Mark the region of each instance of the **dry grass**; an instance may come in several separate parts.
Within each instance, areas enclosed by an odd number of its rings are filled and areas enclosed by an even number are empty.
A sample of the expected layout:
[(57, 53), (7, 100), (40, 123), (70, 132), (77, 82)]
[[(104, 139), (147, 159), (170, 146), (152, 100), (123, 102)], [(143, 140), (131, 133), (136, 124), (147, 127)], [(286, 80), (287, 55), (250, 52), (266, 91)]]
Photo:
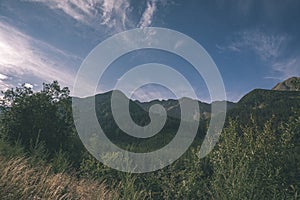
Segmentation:
[(0, 195), (1, 199), (35, 199), (33, 200), (42, 199), (85, 199), (118, 199), (118, 195), (117, 192), (107, 190), (105, 184), (94, 181), (83, 179), (79, 180), (75, 177), (63, 173), (53, 174), (50, 167), (46, 166), (31, 167), (28, 158), (16, 158), (8, 160), (3, 157), (0, 157)]

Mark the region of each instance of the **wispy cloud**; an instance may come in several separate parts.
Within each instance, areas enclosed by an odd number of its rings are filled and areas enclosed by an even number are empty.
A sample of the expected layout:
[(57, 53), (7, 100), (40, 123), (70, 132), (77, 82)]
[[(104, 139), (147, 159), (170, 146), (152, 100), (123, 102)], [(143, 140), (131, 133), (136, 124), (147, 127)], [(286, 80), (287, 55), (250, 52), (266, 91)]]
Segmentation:
[(47, 0), (22, 0), (25, 2), (30, 2), (43, 3), (49, 7), (49, 8), (63, 11), (64, 13), (78, 21), (85, 23), (90, 23), (92, 18), (97, 15), (100, 1), (98, 0)]
[[(0, 71), (3, 75), (2, 79), (0, 78), (1, 84), (5, 88), (17, 85), (19, 83), (29, 82), (33, 85), (38, 82), (57, 80), (62, 84), (67, 86), (72, 87), (75, 76), (75, 71), (79, 65), (82, 59), (63, 50), (57, 48), (49, 43), (45, 40), (39, 40), (17, 28), (11, 23), (6, 23), (7, 20), (0, 18)], [(78, 22), (78, 26), (87, 25), (96, 30), (100, 30), (105, 35), (107, 32), (114, 33), (137, 27), (142, 28), (152, 25), (153, 17), (157, 10), (170, 4), (171, 0), (163, 0), (159, 1), (153, 0), (147, 0), (144, 2), (134, 2), (134, 4), (129, 0), (38, 0), (21, 0), (33, 5), (37, 4), (45, 6), (52, 11), (54, 15), (60, 15), (62, 22), (66, 18), (71, 18)], [(4, 78), (4, 75), (10, 77), (9, 79)], [(36, 81), (30, 82), (31, 79)]]
[(300, 77), (300, 55), (293, 57), (289, 57), (285, 59), (282, 59), (273, 63), (272, 66), (272, 67), (274, 71), (279, 73), (280, 74), (279, 78), (278, 76), (274, 76), (273, 78), (281, 80), (281, 79), (285, 79), (293, 76), (297, 76)]
[(222, 52), (228, 51), (238, 53), (249, 51), (253, 53), (261, 59), (265, 64), (270, 66), (274, 74), (275, 75), (271, 77), (281, 80), (287, 78), (291, 76), (300, 76), (300, 54), (293, 55), (289, 55), (286, 53), (287, 47), (292, 38), (287, 35), (283, 34), (268, 34), (260, 30), (251, 30), (237, 33), (230, 43), (224, 46), (216, 45), (217, 49)]
[(68, 71), (66, 66), (74, 64), (78, 62), (78, 58), (76, 56), (70, 55), (48, 44), (33, 38), (23, 33), (2, 20), (0, 20), (0, 73), (2, 74), (1, 79), (2, 90), (12, 86), (17, 81), (21, 81), (26, 82), (26, 77), (38, 79), (41, 81), (50, 81), (57, 80), (62, 84), (70, 87), (73, 83), (74, 74), (69, 69)]
[[(146, 6), (143, 11), (141, 16), (132, 16), (133, 14), (133, 10), (138, 8), (133, 6), (129, 0), (63, 0), (24, 0), (22, 1), (31, 2), (42, 3), (48, 6), (50, 9), (59, 10), (66, 14), (68, 16), (76, 20), (86, 24), (92, 26), (97, 29), (100, 25), (104, 25), (112, 29), (116, 32), (138, 27), (141, 28), (151, 26), (153, 17), (157, 8), (158, 3), (162, 6), (160, 7), (165, 7), (173, 2), (169, 0), (163, 0), (159, 1), (155, 0), (146, 0)], [(137, 17), (140, 20), (136, 20)]]
[(24, 0), (22, 1), (31, 2), (42, 3), (49, 7), (50, 9), (62, 11), (66, 15), (70, 17), (79, 22), (89, 25), (95, 29), (99, 28), (100, 25), (104, 25), (117, 31), (121, 31), (126, 29), (127, 23), (129, 23), (128, 15), (130, 7), (128, 0)]
[(118, 31), (125, 30), (128, 24), (129, 24), (130, 27), (132, 25), (129, 19), (128, 12), (129, 14), (130, 9), (130, 5), (128, 1), (126, 0), (103, 0), (101, 8), (102, 10), (102, 24), (106, 25), (111, 28), (116, 28), (117, 30)]
[(157, 9), (156, 4), (156, 0), (151, 0), (147, 2), (147, 7), (142, 15), (142, 16), (139, 23), (139, 27), (143, 28), (146, 27), (150, 26), (152, 22), (152, 20), (154, 13), (156, 10)]
[(228, 47), (228, 49), (235, 51), (239, 50), (246, 50), (244, 49), (250, 50), (257, 54), (261, 59), (266, 60), (277, 58), (281, 55), (282, 51), (286, 44), (289, 39), (289, 37), (285, 35), (270, 35), (258, 30), (253, 30), (255, 31), (245, 31), (237, 34), (237, 36), (238, 40), (231, 43)]
[(235, 52), (241, 52), (240, 46), (239, 48), (238, 45), (234, 44), (230, 44), (227, 46), (223, 46), (216, 44), (216, 47), (219, 51), (220, 52), (230, 51)]

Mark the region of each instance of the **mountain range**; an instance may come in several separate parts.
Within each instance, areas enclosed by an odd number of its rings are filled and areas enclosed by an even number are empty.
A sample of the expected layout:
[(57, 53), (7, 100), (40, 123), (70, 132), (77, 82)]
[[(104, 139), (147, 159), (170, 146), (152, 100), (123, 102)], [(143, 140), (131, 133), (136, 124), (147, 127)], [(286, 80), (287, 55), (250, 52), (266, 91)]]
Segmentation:
[[(221, 102), (214, 102), (211, 104), (187, 98), (163, 100), (155, 100), (148, 102), (142, 102), (128, 99), (121, 91), (114, 91), (121, 99), (129, 101), (129, 112), (132, 119), (135, 123), (141, 126), (145, 126), (151, 122), (149, 115), (149, 110), (152, 105), (159, 104), (165, 108), (167, 115), (166, 123), (163, 128), (158, 134), (146, 139), (132, 137), (121, 130), (115, 121), (112, 113), (111, 102), (112, 91), (101, 94), (98, 94), (94, 97), (89, 97), (80, 100), (84, 101), (88, 101), (95, 97), (95, 109), (98, 120), (104, 132), (107, 133), (107, 137), (116, 144), (123, 148), (129, 147), (127, 146), (122, 146), (123, 142), (128, 146), (128, 143), (137, 144), (137, 149), (132, 149), (130, 150), (139, 152), (138, 148), (145, 150), (144, 146), (148, 147), (146, 151), (159, 148), (169, 143), (175, 135), (180, 123), (181, 112), (180, 105), (180, 101), (198, 101), (199, 109), (197, 114), (199, 118), (199, 126), (197, 138), (204, 138), (209, 120), (211, 117), (211, 105), (223, 103)], [(290, 117), (300, 116), (300, 78), (294, 77), (277, 84), (272, 90), (259, 89), (255, 89), (244, 96), (236, 103), (230, 102), (226, 102), (227, 108), (227, 120), (234, 119), (245, 125), (251, 123), (251, 118), (255, 120), (258, 126), (263, 126), (266, 121), (273, 119), (273, 123), (277, 124), (287, 122)], [(117, 113), (121, 115), (122, 113)]]
[[(234, 103), (235, 102), (226, 101), (227, 109), (230, 115), (232, 115), (231, 109), (235, 112), (239, 111), (258, 110), (266, 110), (270, 109), (274, 111), (278, 108), (285, 107), (287, 108), (286, 111), (293, 111), (299, 107), (300, 103), (300, 97), (299, 93), (300, 89), (300, 77), (292, 77), (282, 82), (278, 83), (275, 87), (270, 90), (260, 89), (255, 89), (250, 92), (241, 98), (238, 102)], [(180, 101), (197, 101), (199, 106), (199, 115), (201, 120), (209, 119), (211, 116), (211, 105), (217, 105), (223, 103), (220, 101), (212, 102), (211, 104), (187, 98), (183, 98), (176, 100), (177, 99), (161, 100), (155, 100), (148, 102), (141, 102), (137, 100), (130, 100), (130, 113), (134, 119), (134, 115), (138, 115), (143, 113), (147, 113), (152, 105), (159, 104), (163, 106), (167, 112), (168, 116), (175, 118), (180, 118)], [(110, 111), (110, 103), (112, 91), (95, 95), (96, 103), (96, 110), (101, 113)], [(122, 98), (128, 98), (120, 91), (114, 91)], [(94, 97), (88, 97), (89, 99)]]

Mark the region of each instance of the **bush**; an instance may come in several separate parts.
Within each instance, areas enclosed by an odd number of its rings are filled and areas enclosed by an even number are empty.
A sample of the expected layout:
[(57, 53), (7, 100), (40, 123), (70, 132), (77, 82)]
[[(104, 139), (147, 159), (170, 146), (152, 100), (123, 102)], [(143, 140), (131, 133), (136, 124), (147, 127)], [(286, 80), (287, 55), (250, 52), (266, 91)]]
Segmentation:
[(289, 170), (293, 171), (298, 170), (289, 165), (292, 158), (289, 157), (293, 147), (292, 137), (293, 133), (285, 130), (278, 136), (271, 128), (271, 122), (267, 123), (263, 131), (259, 131), (258, 127), (255, 124), (242, 128), (242, 133), (239, 133), (239, 129), (236, 122), (231, 122), (228, 128), (224, 130), (217, 148), (212, 153), (211, 158), (213, 165), (213, 175), (211, 181), (210, 192), (212, 198), (221, 199), (282, 199), (293, 198), (296, 193), (295, 191), (290, 191), (290, 186), (287, 174)]

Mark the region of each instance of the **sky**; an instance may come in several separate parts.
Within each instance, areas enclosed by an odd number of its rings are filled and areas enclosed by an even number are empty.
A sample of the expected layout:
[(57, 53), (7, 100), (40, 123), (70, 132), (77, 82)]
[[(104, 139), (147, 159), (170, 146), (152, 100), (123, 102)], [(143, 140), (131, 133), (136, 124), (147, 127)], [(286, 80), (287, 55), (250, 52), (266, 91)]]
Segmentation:
[[(300, 1), (296, 0), (281, 1), (277, 0), (145, 0), (0, 0), (0, 91), (19, 86), (24, 83), (35, 90), (41, 89), (42, 83), (57, 80), (63, 86), (68, 86), (72, 92), (75, 76), (83, 61), (93, 48), (106, 39), (117, 33), (135, 28), (156, 27), (167, 28), (181, 32), (194, 39), (205, 48), (216, 64), (222, 76), (226, 90), (227, 100), (236, 102), (244, 95), (255, 88), (270, 89), (278, 83), (292, 76), (300, 76)], [(133, 52), (121, 57), (111, 64), (99, 83), (98, 92), (104, 92), (112, 89), (122, 74), (136, 65), (151, 62), (157, 62), (171, 66), (185, 76), (193, 86), (199, 100), (209, 102), (211, 99), (202, 77), (196, 74), (190, 64), (170, 53), (152, 49), (147, 49)], [(133, 98), (143, 101), (148, 101), (152, 99), (162, 99), (173, 98), (172, 93), (166, 88), (155, 85), (147, 85), (142, 87), (135, 93)]]

